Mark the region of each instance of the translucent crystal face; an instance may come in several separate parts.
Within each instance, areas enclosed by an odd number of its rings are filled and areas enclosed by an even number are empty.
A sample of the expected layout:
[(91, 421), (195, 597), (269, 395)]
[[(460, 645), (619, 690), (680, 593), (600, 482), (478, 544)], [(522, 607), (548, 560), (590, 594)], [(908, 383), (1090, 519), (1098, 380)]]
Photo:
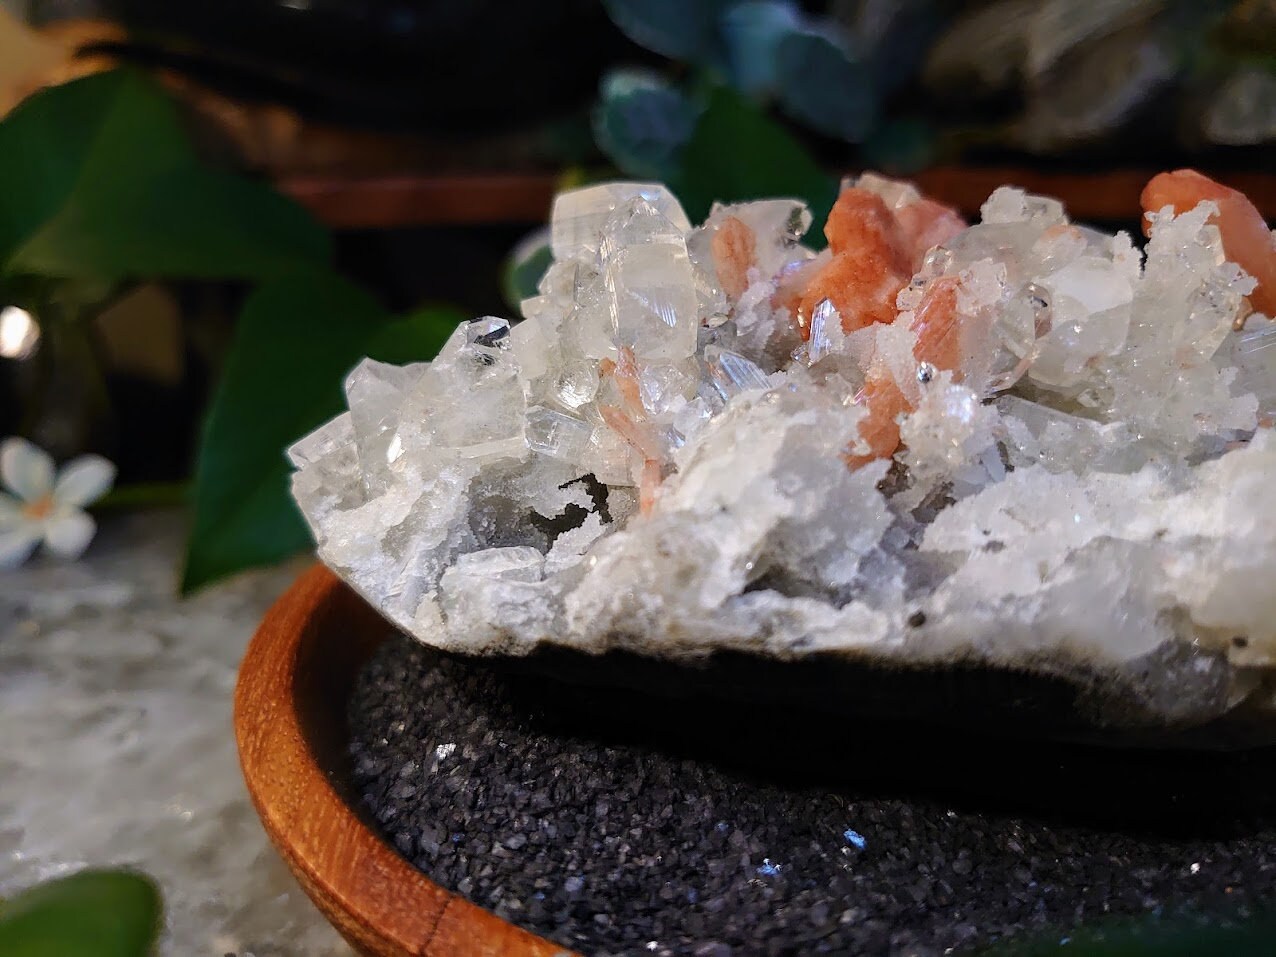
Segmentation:
[(685, 235), (691, 225), (677, 200), (662, 185), (646, 183), (607, 183), (560, 194), (555, 201), (551, 226), (551, 245), (555, 260), (561, 263), (571, 261), (592, 262), (596, 257), (603, 239), (603, 226), (616, 209), (635, 199), (644, 200)]
[[(1147, 676), (1147, 660), (1169, 646), (1265, 668), (1276, 655), (1276, 591), (1255, 584), (1276, 574), (1276, 517), (1265, 493), (1276, 458), (1267, 430), (1276, 414), (1276, 322), (1244, 314), (1255, 282), (1226, 257), (1209, 202), (1182, 214), (1156, 213), (1145, 255), (1128, 238), (1070, 223), (1060, 203), (1003, 186), (969, 227), (908, 184), (869, 174), (846, 182), (830, 249), (817, 256), (800, 241), (812, 222), (804, 205), (788, 198), (717, 206), (693, 229), (676, 198), (658, 184), (608, 183), (560, 195), (550, 229), (554, 261), (517, 324), (487, 316), (461, 326), (432, 362), (399, 368), (366, 360), (346, 380), (350, 411), (293, 446), (294, 491), (326, 561), (399, 625), (428, 643), (482, 653), (522, 653), (547, 640), (594, 651), (622, 644), (675, 657), (727, 646), (788, 657), (826, 649), (914, 662), (966, 657), (1062, 672), (1099, 667)], [(1173, 706), (1212, 715), (1247, 698), (1200, 684)], [(867, 274), (844, 251), (848, 242), (898, 241), (878, 276)], [(925, 629), (908, 626), (924, 609)]]

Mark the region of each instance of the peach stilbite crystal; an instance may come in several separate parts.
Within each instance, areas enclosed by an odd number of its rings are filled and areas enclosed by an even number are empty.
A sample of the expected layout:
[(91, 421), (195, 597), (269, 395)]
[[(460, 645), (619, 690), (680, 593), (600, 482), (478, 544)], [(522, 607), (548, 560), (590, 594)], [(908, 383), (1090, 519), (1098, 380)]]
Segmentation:
[(1178, 215), (1204, 202), (1212, 202), (1218, 208), (1209, 221), (1218, 227), (1226, 255), (1256, 280), (1257, 285), (1249, 298), (1255, 310), (1276, 319), (1276, 237), (1252, 202), (1240, 192), (1217, 182), (1193, 170), (1185, 169), (1158, 174), (1148, 183), (1141, 195), (1141, 204), (1146, 214), (1158, 212), (1168, 206)]

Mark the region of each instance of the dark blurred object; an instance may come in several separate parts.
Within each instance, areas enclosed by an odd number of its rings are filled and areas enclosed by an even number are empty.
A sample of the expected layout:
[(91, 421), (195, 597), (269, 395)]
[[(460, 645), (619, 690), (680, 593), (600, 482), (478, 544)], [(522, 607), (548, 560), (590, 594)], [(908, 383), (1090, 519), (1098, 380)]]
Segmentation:
[(407, 228), (377, 228), (337, 233), (337, 260), (342, 273), (377, 293), (378, 300), (393, 312), (403, 313), (427, 303), (458, 303), (467, 317), (487, 315), (508, 316), (509, 310), (501, 295), (501, 272), (506, 257), (526, 232), (526, 226), (495, 223), (467, 225), (452, 224)]
[(627, 44), (594, 0), (549, 0), (532, 4), (481, 0), (252, 0), (102, 0), (102, 11), (130, 28), (132, 55), (151, 59), (157, 65), (181, 68), (197, 79), (243, 98), (277, 100), (296, 106), (308, 116), (353, 125), (473, 133), (533, 124), (585, 103), (592, 96), (603, 68), (620, 54)]
[(1267, 0), (1180, 2), (1169, 0), (1097, 0), (1083, 4), (1064, 0), (986, 0), (970, 4), (949, 23), (927, 57), (921, 80), (931, 109), (948, 109), (946, 122), (966, 147), (1020, 149), (1041, 157), (1153, 163), (1200, 156), (1225, 159), (1230, 147), (1233, 161), (1251, 166), (1263, 156), (1241, 149), (1268, 146), (1276, 137), (1276, 5)]
[[(655, 52), (707, 72), (803, 129), (804, 141), (830, 165), (871, 166), (905, 174), (936, 164), (1023, 163), (1066, 169), (1200, 164), (1231, 169), (1270, 169), (1276, 140), (1276, 4), (1269, 0), (781, 0), (684, 0), (680, 3), (604, 0), (614, 20), (634, 41)], [(650, 131), (637, 114), (655, 101), (640, 101), (624, 83), (604, 82), (602, 110), (607, 122), (598, 143), (624, 170), (639, 169), (648, 156), (676, 156), (685, 139), (618, 136), (616, 130)], [(694, 106), (697, 87), (667, 83), (659, 92), (664, 101), (676, 102), (679, 91)]]

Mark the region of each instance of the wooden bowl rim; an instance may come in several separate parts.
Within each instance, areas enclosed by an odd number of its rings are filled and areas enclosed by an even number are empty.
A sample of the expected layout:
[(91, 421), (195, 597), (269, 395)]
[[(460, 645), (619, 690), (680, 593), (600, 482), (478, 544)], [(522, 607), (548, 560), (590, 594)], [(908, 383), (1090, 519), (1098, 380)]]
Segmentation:
[[(234, 726), (241, 767), (252, 802), (271, 840), (312, 900), (358, 952), (376, 957), (490, 957), (503, 954), (530, 957), (572, 957), (569, 950), (512, 925), (430, 881), (387, 844), (340, 795), (333, 770), (322, 767), (302, 713), (316, 677), (306, 658), (327, 641), (350, 641), (354, 628), (370, 629), (380, 618), (329, 570), (318, 564), (302, 573), (265, 615), (242, 660), (234, 700)], [(347, 651), (354, 671), (360, 651)], [(334, 718), (331, 727), (344, 727), (344, 714)]]

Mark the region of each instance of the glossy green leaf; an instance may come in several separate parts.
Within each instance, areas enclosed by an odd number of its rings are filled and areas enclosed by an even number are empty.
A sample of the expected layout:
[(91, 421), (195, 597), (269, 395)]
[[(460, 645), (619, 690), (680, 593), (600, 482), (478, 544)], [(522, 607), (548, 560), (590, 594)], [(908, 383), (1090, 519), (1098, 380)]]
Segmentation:
[(225, 370), (205, 424), (196, 472), (195, 517), (182, 588), (186, 592), (243, 569), (281, 560), (308, 546), (310, 537), (289, 495), (286, 448), (344, 408), (342, 386), (345, 375), (365, 355), (395, 363), (431, 358), (462, 318), (458, 312), (438, 307), (393, 320), (371, 297), (357, 287), (333, 275), (293, 276), (266, 284), (248, 300), (238, 323)]
[(7, 957), (145, 957), (152, 952), (160, 927), (161, 900), (156, 886), (143, 875), (119, 871), (84, 871), (68, 877), (41, 884), (0, 905), (0, 953)]
[(865, 167), (900, 176), (913, 174), (932, 164), (936, 158), (937, 144), (933, 128), (924, 120), (916, 118), (898, 118), (880, 126), (861, 146), (861, 156)]
[(595, 134), (598, 145), (618, 166), (634, 177), (662, 181), (667, 180), (676, 173), (682, 151), (694, 132), (700, 111), (699, 104), (662, 78), (647, 71), (617, 69), (604, 79), (594, 117)]
[(722, 60), (721, 41), (718, 30), (720, 15), (723, 9), (731, 5), (732, 0), (604, 0), (604, 5), (613, 22), (628, 36), (643, 47), (668, 57), (701, 65), (716, 65)]
[(266, 278), (326, 262), (331, 255), (329, 237), (306, 212), (265, 185), (204, 166), (194, 154), (172, 101), (151, 81), (133, 71), (122, 70), (88, 77), (34, 94), (0, 123), (0, 242), (0, 262), (7, 277), (32, 276), (109, 283), (128, 278)]
[[(815, 223), (823, 223), (837, 195), (837, 179), (826, 173), (798, 141), (750, 100), (722, 86), (710, 90), (706, 107), (691, 138), (681, 155), (681, 167), (670, 180), (692, 221), (704, 219), (714, 199), (724, 202), (783, 196), (802, 198), (810, 205)], [(819, 229), (811, 231), (807, 241), (819, 247), (824, 241)]]
[(722, 27), (732, 83), (736, 88), (753, 95), (768, 94), (774, 91), (777, 81), (776, 70), (778, 45), (785, 36), (802, 28), (803, 18), (797, 7), (786, 0), (750, 0), (732, 7), (724, 13)]
[(880, 98), (907, 86), (917, 78), (927, 55), (952, 15), (944, 0), (893, 0), (891, 4), (882, 7), (880, 16), (861, 17), (858, 21), (845, 25), (853, 28), (855, 49), (860, 50), (871, 73)]
[(775, 82), (780, 107), (792, 118), (820, 132), (856, 143), (860, 142), (872, 128), (877, 116), (878, 104), (871, 71), (847, 50), (844, 40), (831, 25), (821, 25), (784, 35), (776, 47)]
[(552, 262), (549, 228), (540, 228), (528, 235), (517, 245), (504, 264), (502, 271), (502, 296), (511, 309), (517, 312), (523, 300), (537, 295), (539, 284)]

